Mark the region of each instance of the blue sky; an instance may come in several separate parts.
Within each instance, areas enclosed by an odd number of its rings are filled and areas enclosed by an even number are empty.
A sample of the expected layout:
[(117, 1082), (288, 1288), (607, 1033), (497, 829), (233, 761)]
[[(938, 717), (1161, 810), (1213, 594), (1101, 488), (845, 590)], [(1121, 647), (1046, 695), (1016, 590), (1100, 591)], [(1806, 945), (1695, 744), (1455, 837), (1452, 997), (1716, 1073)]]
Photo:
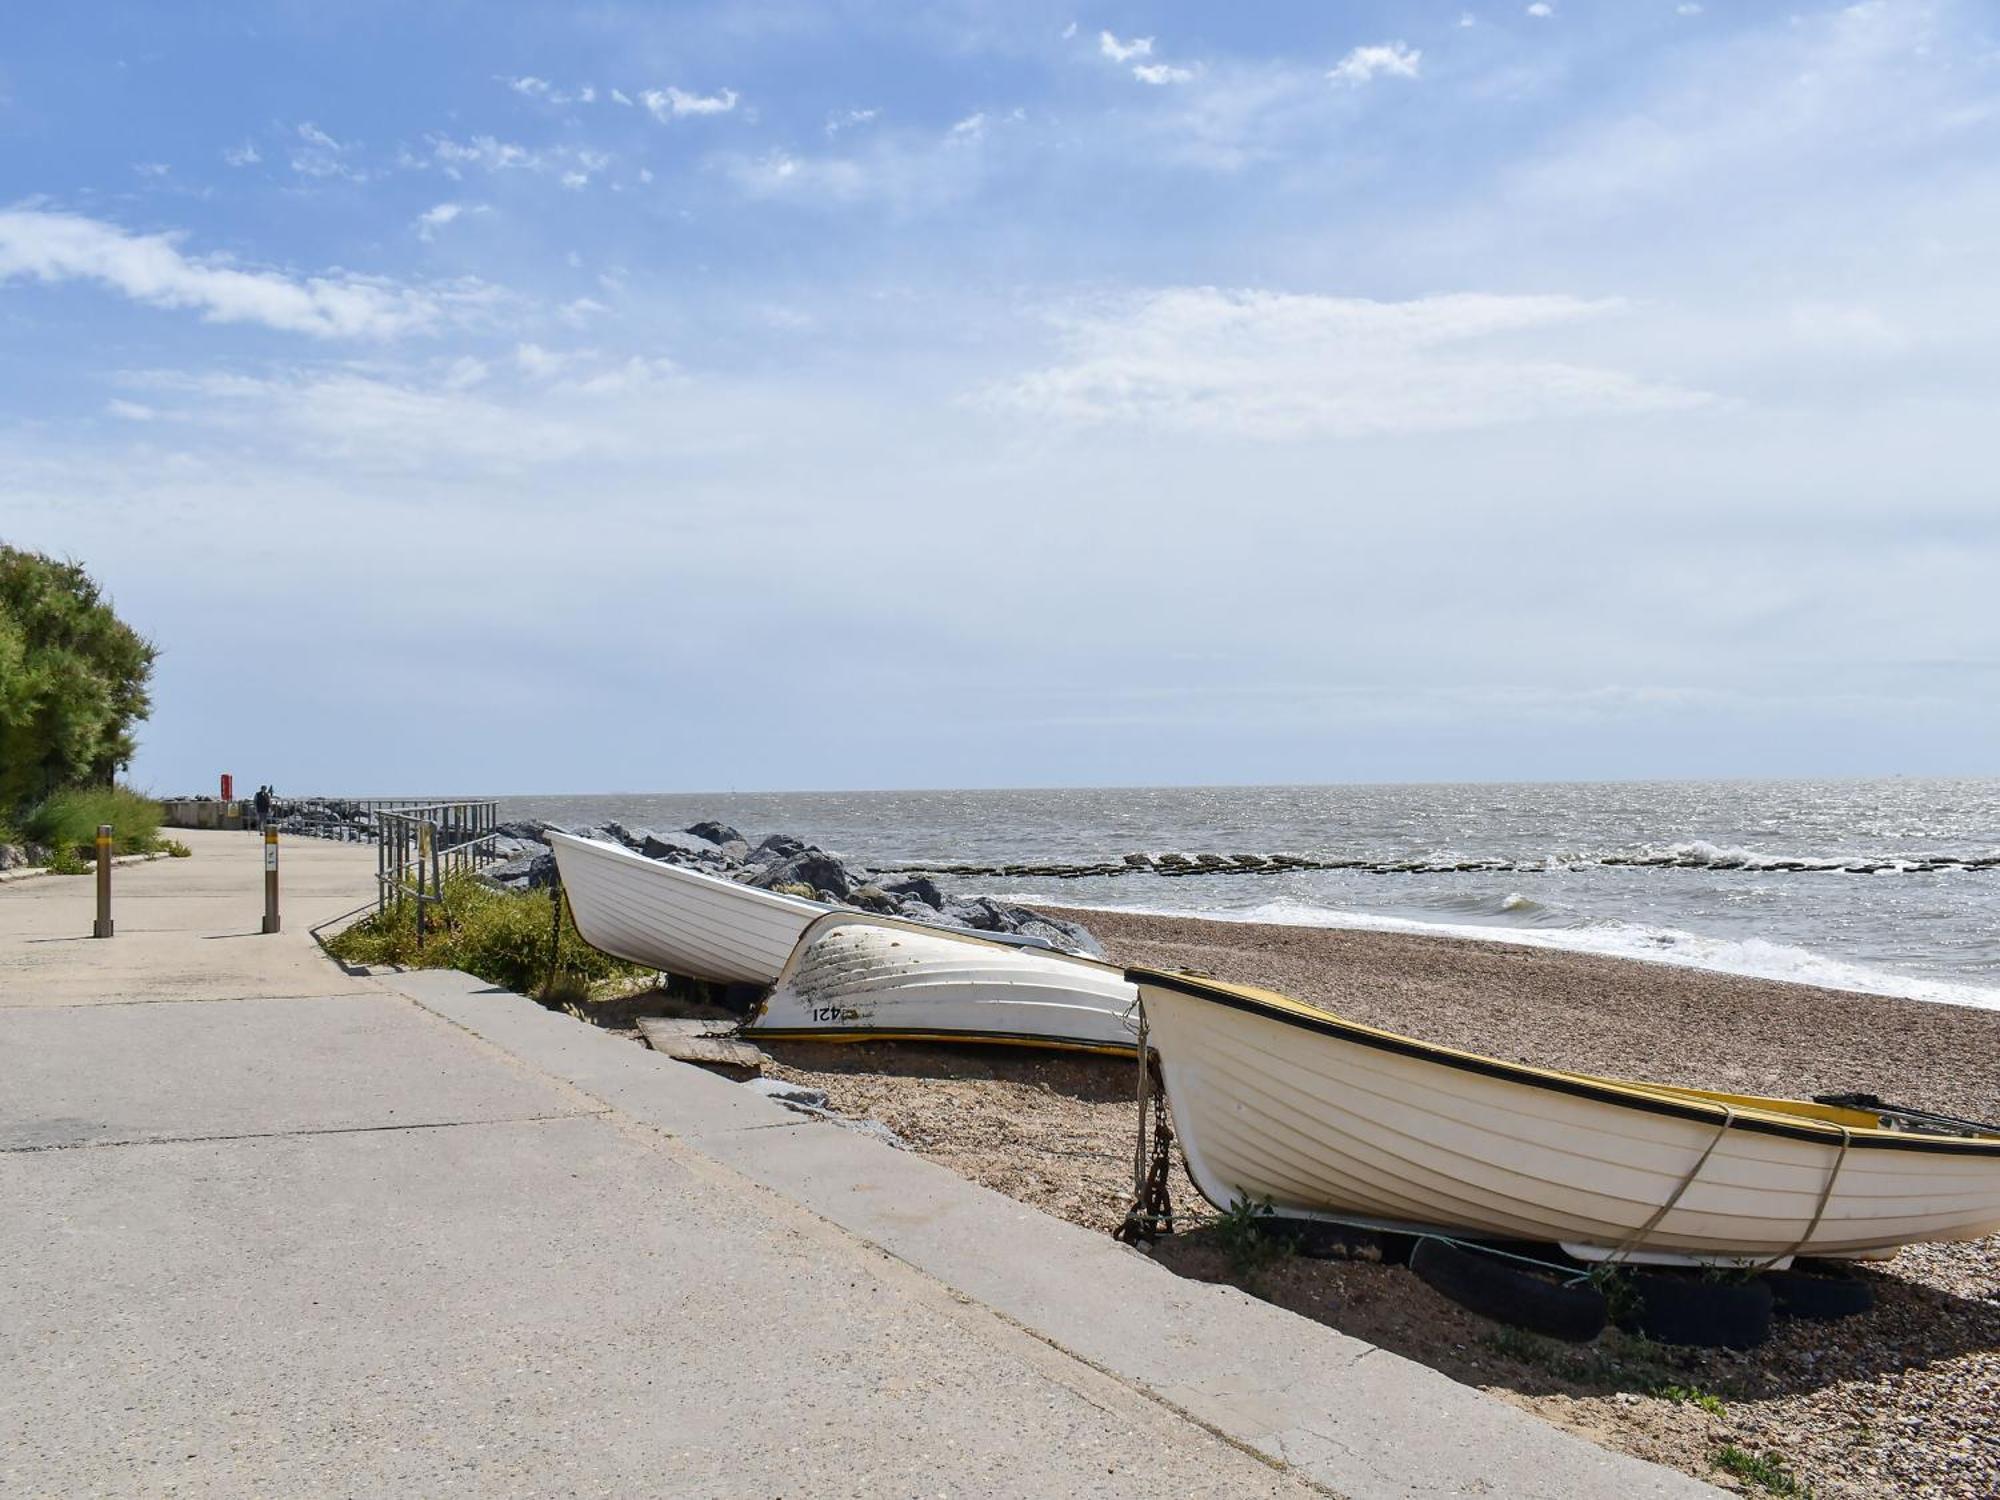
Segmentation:
[(239, 780), (374, 792), (1989, 772), (1999, 727), (2000, 22), (1984, 4), (1554, 4), (1544, 5), (333, 5), (36, 7), (12, 19), (0, 62), (0, 538), (83, 558), (166, 653), (135, 779), (165, 790)]

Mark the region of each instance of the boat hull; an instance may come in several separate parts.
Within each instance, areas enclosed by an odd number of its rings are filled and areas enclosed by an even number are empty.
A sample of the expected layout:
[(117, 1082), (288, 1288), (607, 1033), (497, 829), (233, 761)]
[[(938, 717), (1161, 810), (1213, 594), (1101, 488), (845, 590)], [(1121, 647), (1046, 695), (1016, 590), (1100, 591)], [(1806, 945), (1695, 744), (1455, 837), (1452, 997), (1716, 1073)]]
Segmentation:
[(804, 937), (769, 998), (744, 1029), (767, 1038), (828, 1041), (911, 1040), (975, 1041), (1129, 1054), (1136, 1048), (1135, 989), (1115, 967), (1038, 948), (1002, 944), (910, 923), (838, 913), (821, 919)]
[(694, 979), (765, 986), (774, 983), (808, 925), (832, 909), (823, 903), (775, 893), (645, 858), (613, 844), (551, 832), (549, 836), (571, 912), (581, 937), (592, 946), (623, 959)]
[(1273, 996), (1143, 971), (1135, 974), (1191, 1181), (1216, 1206), (1267, 1199), (1283, 1213), (1392, 1223), (1463, 1235), (1566, 1243), (1585, 1255), (1631, 1248), (1655, 1256), (1732, 1262), (1788, 1254), (1868, 1256), (1918, 1241), (1974, 1239), (2000, 1231), (2000, 1139), (1938, 1139), (1883, 1130), (1858, 1113), (1842, 1132), (1841, 1112), (1779, 1101), (1738, 1100), (1520, 1067), (1371, 1030)]

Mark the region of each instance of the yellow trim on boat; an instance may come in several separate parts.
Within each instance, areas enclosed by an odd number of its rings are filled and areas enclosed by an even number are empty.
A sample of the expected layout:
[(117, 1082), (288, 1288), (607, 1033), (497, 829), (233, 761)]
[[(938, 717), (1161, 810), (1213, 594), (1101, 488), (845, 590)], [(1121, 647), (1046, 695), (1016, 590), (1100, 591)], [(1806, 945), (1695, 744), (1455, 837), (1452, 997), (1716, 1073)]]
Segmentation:
[(1528, 1083), (1580, 1086), (1593, 1090), (1699, 1109), (1719, 1120), (1731, 1115), (1738, 1122), (1758, 1121), (1812, 1131), (1838, 1142), (1844, 1129), (1856, 1139), (1884, 1139), (1906, 1146), (1924, 1142), (2000, 1145), (2000, 1135), (1982, 1134), (1934, 1138), (1881, 1128), (1878, 1116), (1870, 1112), (1790, 1099), (1724, 1093), (1559, 1070), (1503, 1060), (1360, 1023), (1345, 1016), (1260, 987), (1166, 970), (1130, 967), (1126, 976), (1143, 989), (1150, 984), (1183, 994), (1206, 991), (1291, 1018), (1376, 1039), (1398, 1051), (1416, 1051), (1489, 1073), (1499, 1071)]
[(1131, 1058), (1137, 1046), (1120, 1046), (1046, 1038), (969, 1032), (856, 1029), (833, 1030), (814, 1028), (773, 1029), (749, 1026), (741, 1034), (751, 1041), (798, 1041), (837, 1044), (862, 1044), (874, 1042), (915, 1042), (1003, 1046)]

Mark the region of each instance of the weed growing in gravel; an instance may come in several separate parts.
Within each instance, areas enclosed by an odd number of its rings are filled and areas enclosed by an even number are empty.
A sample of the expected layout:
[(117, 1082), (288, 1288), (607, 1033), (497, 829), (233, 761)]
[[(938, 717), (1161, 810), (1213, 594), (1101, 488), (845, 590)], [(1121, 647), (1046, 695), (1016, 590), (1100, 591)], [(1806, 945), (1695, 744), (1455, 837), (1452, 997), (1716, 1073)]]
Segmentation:
[(1275, 1213), (1269, 1196), (1259, 1202), (1243, 1197), (1237, 1197), (1216, 1221), (1216, 1235), (1234, 1273), (1245, 1281), (1250, 1281), (1291, 1252), (1291, 1244), (1286, 1237), (1273, 1231), (1267, 1222)]
[(1725, 1415), (1725, 1404), (1719, 1396), (1696, 1387), (1677, 1384), (1666, 1384), (1654, 1388), (1651, 1394), (1658, 1398), (1677, 1404), (1691, 1405), (1716, 1417)]
[(1755, 1455), (1733, 1444), (1726, 1444), (1716, 1450), (1712, 1460), (1716, 1467), (1759, 1487), (1769, 1494), (1809, 1500), (1813, 1492), (1792, 1474), (1782, 1456), (1774, 1451)]

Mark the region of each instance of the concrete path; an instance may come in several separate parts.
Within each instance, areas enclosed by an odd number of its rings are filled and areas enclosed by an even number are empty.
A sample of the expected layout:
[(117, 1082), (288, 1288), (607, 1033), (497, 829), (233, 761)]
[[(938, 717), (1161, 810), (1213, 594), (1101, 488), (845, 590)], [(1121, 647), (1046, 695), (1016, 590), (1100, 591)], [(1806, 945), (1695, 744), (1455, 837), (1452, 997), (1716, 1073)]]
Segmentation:
[(116, 938), (90, 941), (90, 881), (57, 877), (0, 888), (0, 1411), (0, 1494), (19, 1495), (1645, 1495), (1713, 1494), (1682, 1476), (1607, 1454), (1426, 1370), (1230, 1291), (1179, 1281), (1142, 1257), (891, 1150), (456, 974), (349, 977), (317, 953), (305, 928), (369, 897), (372, 852), (299, 840), (285, 845), (286, 933), (259, 936), (261, 864), (251, 835), (191, 834), (197, 857), (119, 871)]

